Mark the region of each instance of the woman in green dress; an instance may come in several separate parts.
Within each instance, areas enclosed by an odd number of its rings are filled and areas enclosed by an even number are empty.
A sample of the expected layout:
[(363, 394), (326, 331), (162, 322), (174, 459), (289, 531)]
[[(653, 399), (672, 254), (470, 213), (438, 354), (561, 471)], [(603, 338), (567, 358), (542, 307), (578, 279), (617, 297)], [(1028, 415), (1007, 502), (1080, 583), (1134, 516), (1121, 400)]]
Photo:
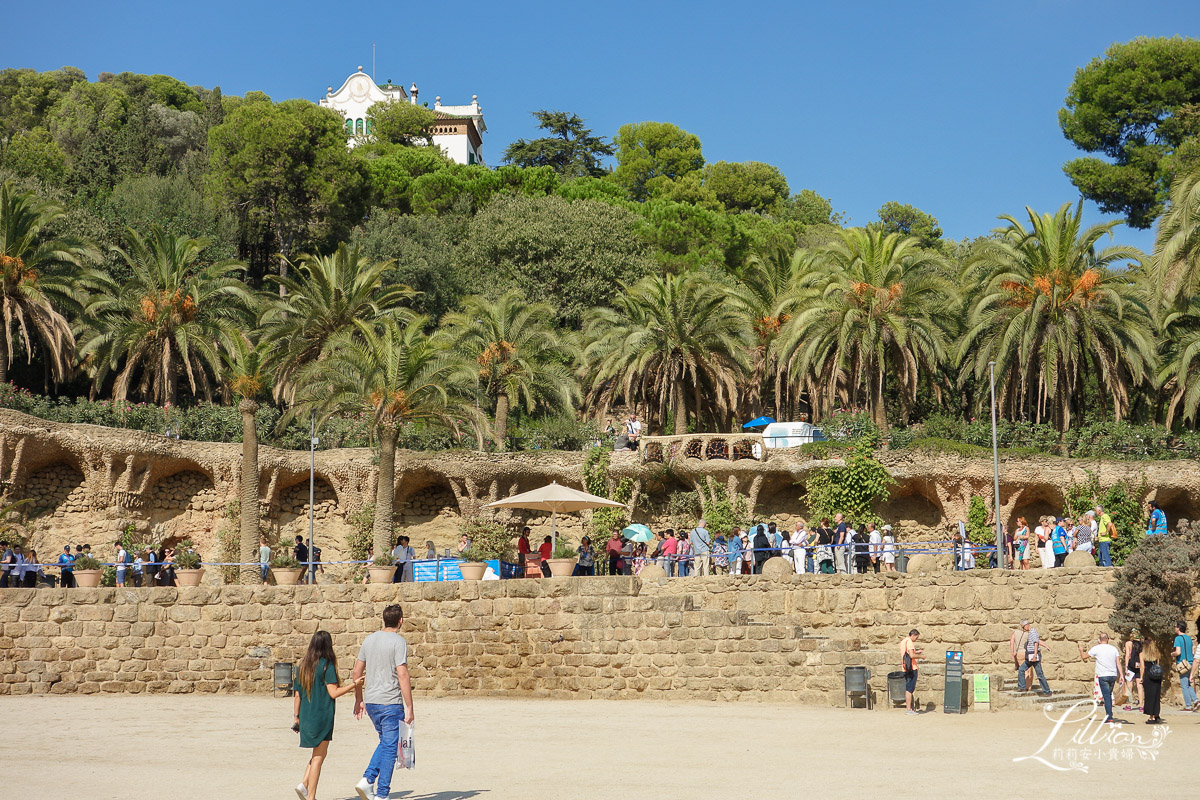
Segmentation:
[(330, 634), (319, 629), (312, 637), (307, 652), (300, 665), (294, 687), (294, 704), (295, 722), (300, 734), (300, 747), (313, 750), (305, 770), (302, 782), (296, 786), (295, 791), (301, 800), (315, 800), (317, 787), (322, 767), (333, 734), (336, 698), (360, 688), (363, 682), (361, 678), (344, 686), (339, 683), (337, 662)]

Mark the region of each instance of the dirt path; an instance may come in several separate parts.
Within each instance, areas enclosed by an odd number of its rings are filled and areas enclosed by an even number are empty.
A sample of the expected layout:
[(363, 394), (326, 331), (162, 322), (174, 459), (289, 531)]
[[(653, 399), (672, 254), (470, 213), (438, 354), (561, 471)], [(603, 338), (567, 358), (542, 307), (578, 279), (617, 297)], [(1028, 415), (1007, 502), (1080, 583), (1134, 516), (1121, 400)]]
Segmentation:
[[(1013, 758), (1037, 753), (1054, 725), (1036, 712), (904, 715), (898, 711), (856, 711), (749, 703), (742, 704), (417, 698), (418, 771), (396, 774), (391, 797), (406, 800), (527, 800), (668, 798), (774, 798), (894, 796), (897, 782), (909, 784), (901, 796), (1095, 798), (1162, 795), (1194, 784), (1199, 775), (1200, 715), (1167, 714), (1169, 730), (1153, 760), (1108, 742), (1087, 747), (1104, 755), (1088, 762), (1088, 772), (1059, 772), (1033, 761), (1014, 763)], [(291, 730), (291, 698), (191, 695), (163, 696), (25, 696), (0, 698), (0, 761), (8, 778), (0, 784), (2, 800), (154, 798), (191, 799), (292, 798), (306, 758)], [(342, 699), (319, 800), (349, 800), (376, 742), (369, 721), (354, 721), (349, 699)], [(1078, 724), (1067, 724), (1041, 756), (1053, 761), (1055, 748), (1068, 749)], [(1115, 732), (1148, 737), (1153, 730), (1137, 714), (1125, 713), (1132, 723)]]

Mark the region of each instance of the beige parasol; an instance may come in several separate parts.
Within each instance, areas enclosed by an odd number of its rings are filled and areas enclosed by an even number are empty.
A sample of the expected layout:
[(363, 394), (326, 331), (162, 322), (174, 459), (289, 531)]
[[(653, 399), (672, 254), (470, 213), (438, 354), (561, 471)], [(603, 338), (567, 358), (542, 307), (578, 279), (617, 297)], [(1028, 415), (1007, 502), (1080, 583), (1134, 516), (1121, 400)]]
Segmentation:
[(487, 508), (515, 508), (551, 511), (552, 544), (556, 546), (555, 514), (559, 512), (570, 512), (588, 509), (605, 507), (624, 508), (625, 504), (578, 490), (553, 482), (549, 485), (488, 504)]

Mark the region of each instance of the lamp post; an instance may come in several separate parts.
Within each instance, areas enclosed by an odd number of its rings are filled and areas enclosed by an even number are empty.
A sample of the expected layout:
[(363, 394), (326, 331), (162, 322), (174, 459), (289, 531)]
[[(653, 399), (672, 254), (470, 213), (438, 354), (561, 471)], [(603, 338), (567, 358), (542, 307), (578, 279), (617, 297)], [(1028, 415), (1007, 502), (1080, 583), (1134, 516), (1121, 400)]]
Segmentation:
[(991, 403), (991, 416), (994, 476), (994, 510), (996, 530), (996, 538), (997, 566), (1001, 569), (1006, 568), (1002, 527), (1000, 519), (1000, 502), (997, 430), (997, 417), (995, 393), (995, 377), (994, 372), (995, 362), (989, 362), (990, 391)]
[(309, 523), (308, 546), (310, 563), (308, 567), (311, 585), (316, 583), (316, 573), (314, 543), (314, 513), (315, 491), (315, 448), (319, 441), (315, 433), (315, 412), (311, 412), (310, 417), (310, 470), (309, 503)]

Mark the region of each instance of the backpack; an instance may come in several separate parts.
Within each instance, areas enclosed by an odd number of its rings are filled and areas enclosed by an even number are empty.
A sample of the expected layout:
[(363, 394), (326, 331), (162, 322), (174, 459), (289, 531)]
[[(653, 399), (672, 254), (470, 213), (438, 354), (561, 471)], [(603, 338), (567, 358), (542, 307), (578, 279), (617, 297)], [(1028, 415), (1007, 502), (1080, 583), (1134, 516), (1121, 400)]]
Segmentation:
[(122, 563), (127, 565), (132, 563), (132, 557), (128, 550), (125, 550), (123, 556)]
[(1111, 540), (1116, 541), (1119, 535), (1118, 530), (1115, 525), (1110, 519), (1107, 530), (1108, 535)]
[(723, 542), (716, 542), (712, 550), (714, 561), (719, 567), (726, 567), (730, 564), (728, 556), (729, 550), (727, 544)]

